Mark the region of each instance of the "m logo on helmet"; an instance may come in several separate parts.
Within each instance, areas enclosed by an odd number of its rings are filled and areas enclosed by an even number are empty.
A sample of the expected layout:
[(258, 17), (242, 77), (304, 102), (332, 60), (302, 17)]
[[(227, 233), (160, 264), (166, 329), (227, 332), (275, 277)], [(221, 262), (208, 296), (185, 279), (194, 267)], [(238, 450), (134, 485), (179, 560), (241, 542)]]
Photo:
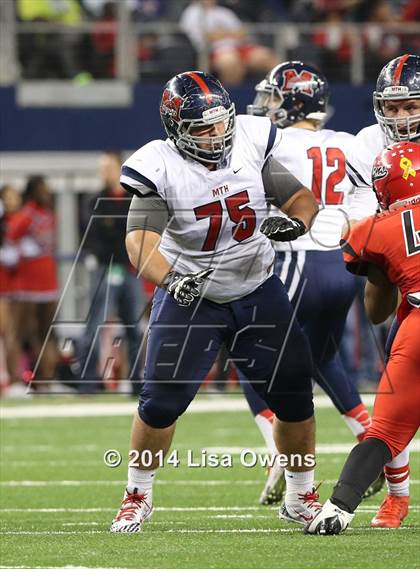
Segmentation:
[(180, 108), (182, 104), (182, 98), (177, 95), (174, 95), (169, 89), (165, 89), (162, 96), (161, 109), (161, 113), (164, 113), (170, 116), (174, 121), (179, 121), (180, 115), (179, 117)]
[(409, 176), (411, 176), (415, 177), (416, 176), (416, 172), (417, 171), (412, 168), (413, 163), (410, 159), (406, 157), (402, 157), (399, 164), (401, 169), (403, 170), (403, 174), (402, 176), (404, 180), (407, 180)]
[(283, 88), (284, 91), (292, 91), (297, 87), (299, 87), (299, 90), (311, 96), (315, 95), (314, 94), (313, 85), (316, 81), (316, 77), (308, 71), (303, 70), (299, 73), (293, 69), (290, 69), (283, 71), (283, 79), (284, 83)]

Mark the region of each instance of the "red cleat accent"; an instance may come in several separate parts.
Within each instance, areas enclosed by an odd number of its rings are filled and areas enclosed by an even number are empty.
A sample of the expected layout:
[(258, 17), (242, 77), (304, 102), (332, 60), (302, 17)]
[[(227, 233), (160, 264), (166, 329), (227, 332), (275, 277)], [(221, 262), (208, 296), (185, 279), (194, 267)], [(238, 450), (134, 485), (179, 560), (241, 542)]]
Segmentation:
[(402, 520), (404, 520), (408, 514), (409, 498), (408, 496), (399, 496), (387, 495), (383, 501), (377, 513), (371, 522), (371, 527), (390, 528), (400, 528)]

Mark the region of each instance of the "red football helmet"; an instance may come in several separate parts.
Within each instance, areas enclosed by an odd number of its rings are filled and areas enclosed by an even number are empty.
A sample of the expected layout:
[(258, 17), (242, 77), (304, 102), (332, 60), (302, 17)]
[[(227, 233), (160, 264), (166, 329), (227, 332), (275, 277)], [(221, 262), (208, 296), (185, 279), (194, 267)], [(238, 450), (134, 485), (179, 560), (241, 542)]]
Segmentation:
[(393, 209), (389, 206), (399, 207), (398, 206), (410, 203), (420, 203), (420, 144), (408, 141), (392, 144), (384, 149), (375, 159), (372, 172), (372, 182), (379, 204), (382, 209)]

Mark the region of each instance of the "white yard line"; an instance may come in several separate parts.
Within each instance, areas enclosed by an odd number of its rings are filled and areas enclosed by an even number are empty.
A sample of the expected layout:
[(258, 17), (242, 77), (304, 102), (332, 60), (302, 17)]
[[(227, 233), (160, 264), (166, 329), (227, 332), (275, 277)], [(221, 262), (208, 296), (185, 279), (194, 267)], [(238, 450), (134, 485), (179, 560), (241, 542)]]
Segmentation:
[[(0, 482), (0, 487), (36, 487), (40, 488), (45, 487), (78, 487), (82, 486), (86, 487), (95, 486), (122, 486), (126, 484), (126, 480), (11, 480)], [(158, 480), (154, 484), (165, 486), (230, 486), (234, 485), (239, 486), (259, 486), (264, 484), (264, 480), (177, 480), (173, 481), (169, 480)], [(330, 479), (321, 481), (326, 484), (335, 484), (336, 480)], [(410, 479), (410, 484), (416, 485), (420, 484), (420, 480), (416, 479)]]
[(61, 566), (44, 566), (36, 565), (38, 566), (20, 565), (0, 565), (0, 569), (126, 569), (128, 568), (105, 567), (107, 568), (102, 567), (98, 567), (76, 566), (71, 565)]
[[(178, 529), (154, 530), (154, 533), (200, 533), (204, 534), (215, 533), (217, 534), (222, 533), (287, 533), (302, 532), (302, 528), (271, 528), (263, 529), (265, 528), (256, 529), (258, 528), (241, 529)], [(2, 535), (79, 535), (102, 534), (110, 534), (109, 529), (105, 530), (100, 530), (60, 531), (62, 530), (47, 531), (37, 530), (33, 531), (15, 530), (2, 532)]]
[[(197, 506), (195, 507), (156, 507), (153, 511), (160, 512), (188, 512), (192, 513), (197, 512), (250, 512), (259, 511), (259, 513), (266, 511), (277, 511), (277, 506), (266, 507), (260, 506), (217, 506), (203, 507)], [(30, 513), (90, 513), (115, 512), (115, 508), (1, 508), (0, 512), (19, 513), (27, 512)], [(358, 509), (359, 512), (375, 512), (378, 508), (374, 506), (366, 506), (362, 504)], [(414, 505), (409, 507), (411, 511), (416, 512), (420, 511), (420, 505)], [(154, 522), (149, 522), (153, 524)]]
[(43, 566), (15, 565), (0, 565), (0, 569), (125, 569), (127, 568), (115, 567), (109, 567), (103, 568), (105, 567), (79, 566), (68, 565), (64, 566)]
[[(236, 529), (178, 529), (156, 530), (152, 531), (155, 535), (159, 533), (192, 534), (230, 534), (237, 533), (252, 534), (285, 533), (302, 533), (302, 528), (241, 528)], [(10, 531), (2, 532), (2, 535), (43, 535), (47, 536), (58, 535), (78, 535), (109, 534), (109, 530), (66, 531)], [(97, 568), (83, 568), (72, 566), (62, 566), (52, 569), (99, 569)], [(372, 531), (390, 531), (386, 528), (369, 528), (362, 529)], [(16, 569), (24, 566), (0, 566), (0, 569)], [(403, 526), (395, 529), (402, 531), (415, 529), (408, 526)], [(354, 531), (354, 528), (348, 528), (347, 532)], [(48, 568), (42, 568), (38, 566), (37, 569), (50, 569)], [(111, 568), (99, 568), (102, 569), (113, 569)]]
[[(58, 418), (73, 417), (121, 416), (131, 416), (135, 411), (137, 407), (137, 402), (112, 403), (70, 403), (50, 405), (25, 405), (10, 407), (4, 407), (0, 408), (0, 419)], [(188, 413), (232, 412), (247, 411), (249, 408), (245, 398), (230, 397), (224, 396), (215, 396), (210, 399), (199, 399), (192, 402), (188, 409)], [(334, 406), (331, 401), (326, 395), (316, 395), (314, 399), (315, 407), (320, 408), (329, 408)], [(363, 398), (364, 403), (369, 405), (373, 404), (374, 399), (374, 395), (365, 395)]]

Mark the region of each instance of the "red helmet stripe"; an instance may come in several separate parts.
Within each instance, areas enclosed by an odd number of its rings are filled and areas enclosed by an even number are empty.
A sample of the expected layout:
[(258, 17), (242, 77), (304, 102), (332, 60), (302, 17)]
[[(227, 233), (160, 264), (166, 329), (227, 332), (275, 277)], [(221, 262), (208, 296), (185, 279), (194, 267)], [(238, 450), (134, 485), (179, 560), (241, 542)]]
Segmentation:
[(208, 86), (204, 80), (197, 74), (194, 72), (188, 72), (187, 75), (191, 77), (198, 85), (201, 89), (205, 95), (208, 102), (211, 103), (212, 101), (212, 97), (211, 92)]
[(393, 85), (399, 85), (400, 83), (400, 79), (402, 72), (404, 64), (409, 57), (409, 54), (404, 54), (406, 55), (401, 56), (397, 66), (394, 73), (393, 81)]

